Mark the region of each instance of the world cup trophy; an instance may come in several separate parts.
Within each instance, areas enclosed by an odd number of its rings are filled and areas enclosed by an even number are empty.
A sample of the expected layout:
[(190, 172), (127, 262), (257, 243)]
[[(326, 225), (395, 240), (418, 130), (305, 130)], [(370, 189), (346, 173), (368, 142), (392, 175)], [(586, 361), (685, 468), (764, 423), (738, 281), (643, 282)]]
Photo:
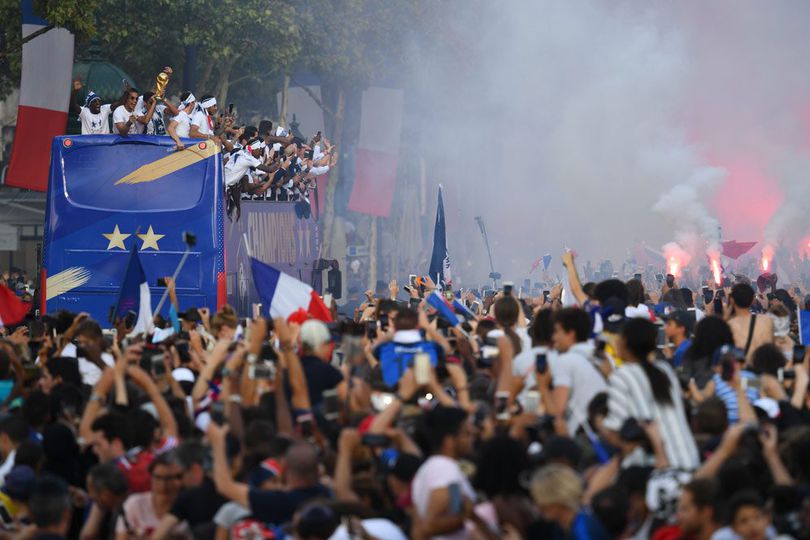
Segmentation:
[(157, 99), (162, 101), (168, 84), (171, 72), (171, 68), (166, 68), (156, 76), (155, 88), (154, 92)]

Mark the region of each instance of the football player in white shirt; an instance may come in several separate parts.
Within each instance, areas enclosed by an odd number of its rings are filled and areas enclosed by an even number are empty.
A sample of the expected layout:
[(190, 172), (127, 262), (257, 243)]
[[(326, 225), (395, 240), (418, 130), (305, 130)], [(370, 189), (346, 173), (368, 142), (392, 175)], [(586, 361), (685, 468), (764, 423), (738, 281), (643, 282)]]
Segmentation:
[(129, 89), (126, 95), (126, 99), (123, 105), (118, 106), (114, 111), (113, 116), (113, 122), (118, 133), (123, 136), (142, 133), (145, 126), (151, 119), (156, 105), (156, 101), (151, 101), (146, 116), (138, 116), (136, 109), (139, 97), (138, 91), (133, 89)]
[(101, 99), (98, 95), (91, 91), (87, 95), (83, 106), (76, 104), (76, 96), (78, 92), (83, 86), (81, 80), (77, 79), (73, 81), (73, 88), (71, 92), (70, 101), (72, 109), (78, 116), (82, 126), (82, 134), (110, 134), (109, 118), (116, 103), (110, 104), (102, 104)]
[(192, 92), (186, 91), (181, 96), (181, 103), (178, 114), (173, 117), (167, 129), (169, 136), (175, 141), (177, 150), (184, 150), (184, 145), (180, 139), (189, 137), (191, 125), (191, 119), (189, 112), (194, 110), (196, 99)]
[(214, 125), (212, 117), (216, 114), (218, 110), (216, 98), (207, 94), (201, 98), (191, 117), (190, 137), (200, 139), (210, 139), (214, 138)]

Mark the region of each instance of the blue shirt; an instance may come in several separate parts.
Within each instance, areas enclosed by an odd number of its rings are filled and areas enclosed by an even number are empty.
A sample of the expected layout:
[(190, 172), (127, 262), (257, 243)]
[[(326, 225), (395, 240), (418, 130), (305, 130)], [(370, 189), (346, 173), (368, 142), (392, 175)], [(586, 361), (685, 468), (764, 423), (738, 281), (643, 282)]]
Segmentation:
[(576, 516), (573, 522), (569, 533), (568, 538), (572, 540), (608, 540), (611, 538), (604, 529), (600, 522), (591, 514), (585, 511), (580, 511)]
[(688, 350), (692, 343), (691, 339), (685, 339), (681, 344), (676, 350), (674, 354), (672, 359), (672, 363), (673, 367), (677, 368), (682, 366), (684, 357), (687, 350)]

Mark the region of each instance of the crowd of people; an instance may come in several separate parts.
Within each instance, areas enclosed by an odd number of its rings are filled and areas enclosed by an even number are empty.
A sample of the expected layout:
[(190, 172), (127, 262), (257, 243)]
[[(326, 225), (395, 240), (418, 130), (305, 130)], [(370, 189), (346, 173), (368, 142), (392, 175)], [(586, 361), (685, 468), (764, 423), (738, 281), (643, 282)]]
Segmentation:
[(151, 335), (131, 335), (124, 320), (110, 330), (81, 313), (59, 312), (6, 328), (0, 344), (0, 535), (6, 538), (152, 539), (429, 539), (720, 539), (810, 538), (810, 397), (808, 391), (810, 355), (799, 343), (796, 315), (786, 304), (803, 300), (785, 289), (760, 292), (742, 275), (717, 287), (708, 275), (704, 291), (690, 291), (668, 275), (658, 290), (647, 291), (639, 279), (581, 283), (571, 252), (565, 255), (567, 289), (559, 284), (535, 297), (523, 296), (509, 282), (497, 290), (454, 290), (413, 275), (401, 289), (394, 280), (382, 295), (368, 291), (366, 301), (348, 314), (331, 305), (333, 322), (239, 319), (230, 307), (180, 306), (169, 277), (170, 318), (157, 317)]
[[(226, 109), (218, 104), (215, 95), (202, 95), (199, 99), (188, 89), (173, 100), (159, 95), (154, 91), (142, 92), (125, 84), (122, 94), (115, 103), (103, 104), (101, 98), (90, 89), (82, 106), (77, 101), (77, 96), (84, 86), (80, 79), (74, 81), (70, 102), (74, 113), (78, 115), (83, 135), (102, 134), (115, 134), (124, 136), (140, 134), (171, 137), (178, 152), (184, 150), (188, 144), (207, 140), (219, 146), (223, 150), (224, 182), (227, 193), (229, 217), (235, 212), (238, 220), (241, 200), (295, 201), (300, 217), (308, 217), (310, 213), (310, 193), (316, 189), (315, 178), (327, 173), (337, 162), (338, 157), (335, 146), (319, 132), (308, 140), (296, 137), (283, 126), (264, 120), (258, 126), (238, 125), (236, 112), (232, 103)], [(168, 76), (172, 74), (171, 68), (167, 66), (162, 72)]]
[(35, 293), (35, 283), (27, 275), (25, 271), (19, 268), (13, 267), (8, 270), (3, 270), (0, 284), (5, 286), (23, 301), (28, 303), (32, 302), (34, 291)]

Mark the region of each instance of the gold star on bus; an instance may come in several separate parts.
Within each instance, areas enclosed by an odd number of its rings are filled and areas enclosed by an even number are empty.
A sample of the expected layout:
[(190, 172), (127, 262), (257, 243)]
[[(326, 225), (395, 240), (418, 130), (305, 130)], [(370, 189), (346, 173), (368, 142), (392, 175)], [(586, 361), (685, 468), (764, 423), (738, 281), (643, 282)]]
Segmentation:
[(113, 233), (102, 233), (103, 236), (109, 241), (108, 244), (107, 250), (110, 250), (114, 248), (119, 248), (125, 250), (124, 240), (128, 238), (132, 234), (125, 234), (121, 233), (117, 224), (116, 224)]
[(143, 251), (151, 248), (157, 251), (159, 250), (158, 241), (166, 235), (154, 233), (152, 226), (150, 225), (146, 234), (138, 234), (138, 236), (143, 242), (141, 249)]

